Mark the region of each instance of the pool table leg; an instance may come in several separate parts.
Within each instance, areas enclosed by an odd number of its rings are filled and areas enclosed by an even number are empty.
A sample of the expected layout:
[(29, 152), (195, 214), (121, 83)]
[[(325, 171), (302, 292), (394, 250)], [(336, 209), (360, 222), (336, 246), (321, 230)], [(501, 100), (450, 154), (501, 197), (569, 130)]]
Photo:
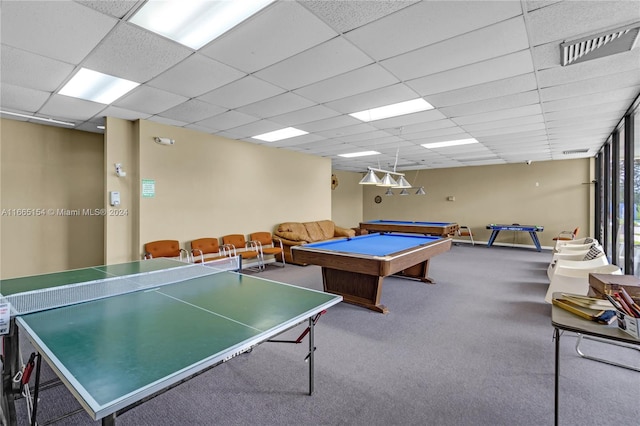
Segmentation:
[(387, 314), (388, 310), (380, 301), (382, 290), (383, 277), (334, 269), (323, 267), (322, 271), (324, 291), (342, 296), (344, 302), (349, 303), (368, 308), (374, 311)]

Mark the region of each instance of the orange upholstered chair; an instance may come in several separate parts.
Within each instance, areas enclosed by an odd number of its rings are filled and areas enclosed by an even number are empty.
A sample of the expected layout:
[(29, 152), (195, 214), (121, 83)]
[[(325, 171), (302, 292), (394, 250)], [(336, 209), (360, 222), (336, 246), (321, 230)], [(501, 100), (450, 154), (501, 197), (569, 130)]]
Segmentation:
[(261, 254), (263, 269), (265, 264), (264, 260), (264, 256), (271, 256), (282, 259), (281, 266), (284, 267), (285, 265), (284, 250), (283, 245), (281, 240), (274, 241), (270, 232), (262, 232), (255, 232), (250, 234), (250, 240), (256, 244)]
[(223, 246), (222, 249), (230, 252), (232, 256), (241, 256), (243, 263), (248, 260), (254, 260), (258, 262), (258, 270), (262, 269), (262, 260), (260, 256), (260, 253), (255, 243), (246, 240), (244, 235), (238, 234), (230, 234), (222, 237)]
[(180, 247), (179, 241), (175, 240), (159, 240), (157, 241), (149, 242), (144, 245), (144, 259), (159, 258), (178, 258), (182, 260), (188, 261), (189, 257), (188, 252)]
[(202, 238), (191, 241), (191, 253), (194, 263), (201, 263), (214, 260), (217, 260), (228, 257), (224, 251), (221, 252), (218, 238)]

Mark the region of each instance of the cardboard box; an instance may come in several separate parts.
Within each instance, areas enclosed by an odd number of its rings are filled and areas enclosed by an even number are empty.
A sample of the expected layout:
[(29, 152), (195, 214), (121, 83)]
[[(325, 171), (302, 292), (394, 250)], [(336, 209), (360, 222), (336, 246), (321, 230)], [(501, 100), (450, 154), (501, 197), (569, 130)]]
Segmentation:
[(631, 297), (638, 302), (640, 301), (640, 279), (629, 275), (621, 275), (605, 274), (589, 273), (589, 283), (590, 287), (589, 294), (591, 296), (604, 298), (605, 294), (611, 295), (619, 291), (621, 287), (624, 288)]
[(639, 326), (640, 318), (636, 318), (618, 310), (616, 310), (618, 327), (619, 328), (637, 339), (640, 339), (640, 328)]

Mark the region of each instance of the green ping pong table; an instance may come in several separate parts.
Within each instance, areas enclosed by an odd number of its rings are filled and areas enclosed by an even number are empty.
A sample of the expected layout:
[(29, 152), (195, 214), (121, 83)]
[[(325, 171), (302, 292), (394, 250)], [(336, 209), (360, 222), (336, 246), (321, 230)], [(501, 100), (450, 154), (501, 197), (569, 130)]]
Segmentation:
[(308, 320), (308, 326), (297, 343), (306, 335), (309, 340), (309, 395), (314, 391), (314, 355), (313, 328), (320, 314), (341, 301), (342, 297), (204, 265), (189, 264), (169, 259), (153, 259), (142, 261), (62, 272), (0, 281), (1, 300), (11, 308), (11, 319), (3, 339), (2, 412), (6, 424), (16, 423), (14, 399), (22, 386), (14, 378), (25, 372), (19, 356), (18, 331), (27, 336), (37, 352), (36, 363), (31, 358), (27, 365), (36, 366), (32, 421), (35, 425), (41, 357), (42, 357), (94, 420), (102, 420), (103, 425), (115, 424), (117, 415), (144, 401), (242, 353)]

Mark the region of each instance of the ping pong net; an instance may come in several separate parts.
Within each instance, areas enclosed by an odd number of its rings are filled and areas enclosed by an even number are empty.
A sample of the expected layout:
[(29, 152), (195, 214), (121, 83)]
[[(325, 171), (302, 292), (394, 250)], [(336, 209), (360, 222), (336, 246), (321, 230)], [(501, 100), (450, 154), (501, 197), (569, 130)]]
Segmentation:
[(237, 257), (231, 257), (200, 264), (186, 263), (182, 265), (169, 268), (122, 276), (116, 276), (100, 279), (39, 289), (5, 296), (0, 295), (0, 303), (9, 302), (11, 309), (11, 316), (26, 314), (90, 301), (177, 283), (192, 279), (214, 275), (226, 271), (237, 271), (241, 269), (241, 259)]

